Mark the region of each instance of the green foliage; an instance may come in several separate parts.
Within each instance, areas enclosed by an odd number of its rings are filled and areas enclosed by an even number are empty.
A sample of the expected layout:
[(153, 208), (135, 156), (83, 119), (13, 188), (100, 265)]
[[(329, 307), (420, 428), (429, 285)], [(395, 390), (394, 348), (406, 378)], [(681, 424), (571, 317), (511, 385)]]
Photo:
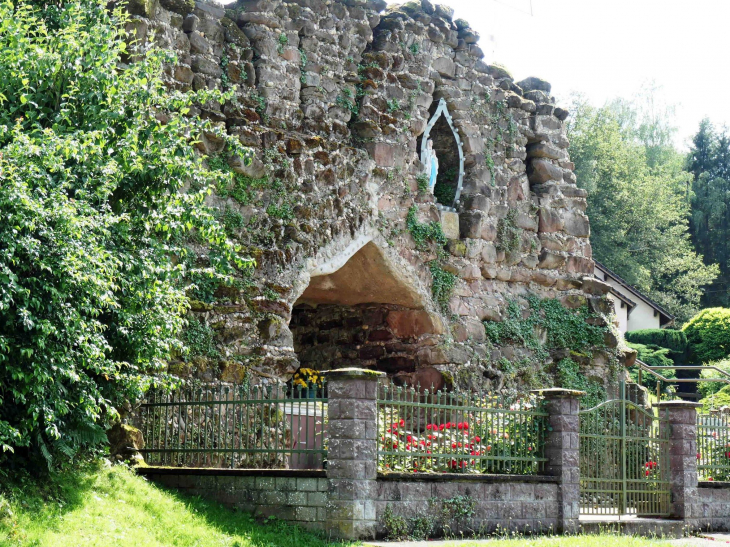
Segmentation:
[(668, 349), (672, 352), (678, 354), (684, 354), (687, 349), (687, 338), (684, 332), (680, 330), (668, 329), (645, 329), (626, 332), (625, 335), (626, 341), (631, 343), (657, 346)]
[[(725, 406), (730, 406), (730, 385), (725, 385), (717, 391), (708, 394), (702, 399), (700, 401), (703, 405), (703, 409), (706, 410), (719, 409)], [(712, 385), (708, 383), (704, 383), (700, 385)]]
[(700, 123), (699, 131), (694, 137), (688, 158), (687, 165), (693, 176), (691, 198), (692, 214), (690, 224), (694, 245), (703, 256), (706, 264), (718, 263), (721, 275), (708, 288), (702, 302), (708, 307), (721, 306), (730, 307), (730, 136), (727, 127), (718, 133), (707, 118)]
[[(729, 385), (721, 382), (702, 382), (698, 384), (698, 392), (705, 398), (709, 397), (720, 391)], [(730, 359), (726, 359), (719, 361), (711, 362), (705, 364), (717, 367), (730, 374)], [(719, 372), (712, 369), (708, 369), (701, 372), (701, 378), (721, 378), (724, 376)]]
[(439, 222), (435, 221), (428, 223), (419, 223), (417, 217), (418, 208), (414, 205), (409, 209), (406, 220), (406, 226), (414, 240), (418, 249), (423, 251), (427, 248), (429, 243), (433, 243), (442, 247), (448, 242)]
[(408, 523), (404, 517), (395, 515), (390, 504), (388, 504), (383, 515), (383, 523), (385, 527), (387, 539), (397, 541), (409, 539), (409, 528)]
[[(567, 309), (556, 299), (542, 299), (532, 296), (528, 298), (529, 306), (526, 317), (518, 301), (509, 300), (504, 318), (501, 322), (484, 321), (485, 332), (490, 342), (496, 345), (512, 344), (525, 347), (532, 351), (532, 357), (513, 363), (503, 358), (498, 364), (503, 372), (509, 377), (521, 376), (528, 383), (539, 380), (541, 375), (529, 374), (533, 369), (541, 367), (543, 362), (550, 358), (550, 350), (567, 349), (578, 355), (590, 350), (605, 347), (604, 337), (609, 328), (591, 325), (588, 321), (597, 317), (586, 305), (574, 311)], [(592, 402), (603, 394), (601, 385), (596, 382), (585, 380), (576, 368), (575, 373), (561, 372), (559, 364), (556, 374), (558, 383), (563, 387), (588, 391), (591, 395), (585, 401)], [(565, 366), (579, 366), (570, 359), (564, 359), (561, 363)]]
[(586, 378), (581, 372), (578, 363), (569, 358), (565, 358), (558, 362), (556, 366), (556, 380), (558, 385), (563, 388), (584, 391), (587, 393), (581, 399), (581, 406), (584, 408), (591, 408), (596, 406), (607, 399), (607, 395), (605, 389), (601, 383), (595, 380)]
[(453, 292), (456, 282), (457, 276), (450, 272), (445, 271), (436, 261), (432, 261), (429, 265), (432, 276), (432, 295), (435, 301), (439, 303), (444, 308), (447, 306)]
[(457, 167), (453, 167), (439, 172), (437, 176), (437, 180), (433, 190), (433, 194), (438, 202), (449, 207), (453, 206), (456, 195), (457, 187), (457, 181), (459, 172)]
[(522, 229), (516, 225), (517, 210), (510, 208), (506, 216), (499, 220), (497, 232), (497, 249), (508, 254), (519, 250), (521, 246), (522, 236)]
[(342, 92), (336, 99), (336, 104), (346, 110), (350, 111), (353, 116), (357, 116), (359, 113), (359, 106), (357, 100), (353, 97), (353, 93), (348, 89), (346, 88), (342, 90)]
[(730, 308), (708, 308), (700, 312), (684, 325), (682, 329), (687, 338), (691, 362), (702, 363), (724, 359), (730, 355)]
[(421, 47), (419, 43), (414, 42), (409, 48), (409, 50), (413, 55), (417, 55), (420, 51), (420, 47)]
[(220, 220), (226, 229), (227, 234), (232, 235), (238, 230), (242, 228), (245, 224), (244, 217), (237, 211), (227, 207), (220, 216)]
[(289, 44), (289, 40), (287, 34), (283, 33), (279, 34), (277, 50), (280, 55), (283, 53), (283, 49)]
[(386, 100), (386, 104), (388, 113), (392, 114), (393, 113), (401, 110), (401, 106), (399, 100), (396, 98), (392, 99)]
[(422, 173), (417, 176), (416, 178), (418, 190), (420, 193), (424, 193), (428, 192), (429, 188), (429, 179), (427, 175)]
[(693, 247), (689, 230), (690, 207), (687, 198), (687, 187), (692, 175), (683, 169), (684, 157), (673, 147), (673, 130), (668, 124), (671, 116), (647, 105), (641, 106), (615, 101), (601, 108), (595, 108), (576, 100), (568, 124), (571, 160), (575, 163), (578, 185), (588, 191), (588, 214), (591, 221), (591, 243), (596, 258), (684, 321), (698, 311), (704, 287), (714, 280), (718, 272), (717, 266), (707, 266)]
[(199, 356), (213, 358), (219, 357), (220, 353), (217, 349), (214, 341), (215, 335), (211, 327), (206, 323), (193, 316), (188, 319), (187, 326), (183, 332), (182, 337), (185, 343), (186, 349), (184, 356), (186, 360)]
[[(491, 342), (498, 345), (512, 343), (526, 347), (534, 351), (536, 358), (543, 360), (549, 356), (549, 350), (565, 348), (575, 352), (581, 352), (590, 348), (605, 347), (604, 336), (609, 328), (589, 324), (588, 320), (597, 317), (586, 305), (576, 310), (569, 310), (556, 299), (541, 299), (532, 295), (528, 299), (529, 307), (527, 317), (523, 317), (522, 308), (516, 300), (509, 300), (505, 316), (501, 322), (491, 321), (484, 321), (486, 335)], [(544, 342), (539, 335), (538, 331), (543, 333)]]
[(302, 85), (306, 84), (307, 78), (306, 73), (307, 75), (306, 66), (308, 62), (308, 57), (305, 51), (301, 48), (299, 49), (300, 57), (300, 82)]
[(228, 68), (230, 61), (228, 56), (225, 53), (221, 55), (220, 66), (222, 71), (221, 76), (221, 84), (224, 90), (230, 89), (231, 85), (230, 79), (228, 73)]
[[(217, 252), (217, 263), (227, 276), (236, 264), (247, 269), (205, 200), (220, 175), (206, 169), (189, 136), (211, 131), (229, 139), (208, 121), (188, 116), (192, 105), (229, 99), (230, 95), (214, 91), (184, 94), (167, 90), (161, 78), (163, 62), (174, 62), (170, 55), (151, 48), (129, 66), (118, 62), (129, 53), (123, 28), (128, 19), (121, 10), (109, 11), (106, 1), (76, 0), (39, 7), (27, 2), (0, 4), (0, 216), (0, 415), (0, 446), (5, 454), (16, 450), (20, 459), (36, 464), (40, 455), (60, 461), (99, 441), (121, 405), (140, 398), (151, 385), (168, 383), (162, 372), (171, 352), (183, 350), (179, 341), (187, 305), (185, 285), (186, 268), (174, 259), (186, 254), (180, 243), (193, 236)], [(227, 144), (239, 158), (248, 155), (233, 138)], [(155, 115), (165, 113), (165, 124)], [(181, 192), (187, 182), (191, 191)]]

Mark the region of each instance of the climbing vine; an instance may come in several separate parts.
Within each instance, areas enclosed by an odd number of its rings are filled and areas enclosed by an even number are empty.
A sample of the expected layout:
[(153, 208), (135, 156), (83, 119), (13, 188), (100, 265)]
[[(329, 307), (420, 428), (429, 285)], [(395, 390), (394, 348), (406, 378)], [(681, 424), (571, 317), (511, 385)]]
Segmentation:
[(406, 220), (406, 226), (414, 240), (419, 250), (426, 250), (429, 243), (434, 243), (441, 247), (447, 243), (447, 239), (439, 222), (435, 221), (428, 223), (420, 223), (417, 219), (417, 207), (414, 205), (409, 209)]
[(438, 302), (444, 309), (447, 306), (456, 283), (456, 275), (443, 269), (441, 265), (435, 260), (428, 264), (432, 275), (432, 293), (434, 300)]
[(505, 217), (499, 220), (497, 232), (497, 250), (503, 251), (508, 254), (519, 250), (521, 245), (522, 231), (516, 224), (517, 210), (511, 208)]
[[(610, 327), (592, 324), (600, 317), (585, 305), (573, 310), (566, 308), (558, 299), (542, 299), (531, 295), (528, 299), (528, 308), (526, 317), (520, 303), (515, 300), (509, 300), (503, 322), (485, 321), (484, 326), (488, 340), (495, 345), (513, 344), (524, 347), (532, 351), (532, 356), (524, 357), (516, 362), (512, 362), (504, 358), (498, 362), (501, 371), (511, 377), (523, 374), (534, 368), (540, 368), (545, 361), (549, 359), (551, 350), (567, 349), (575, 357), (585, 356), (586, 352), (598, 349), (608, 350), (604, 339)], [(581, 375), (579, 365), (572, 358), (564, 358), (555, 365), (555, 378), (558, 386), (585, 391), (589, 394), (582, 404), (594, 406), (596, 401), (605, 399), (605, 390), (601, 383), (588, 379)]]

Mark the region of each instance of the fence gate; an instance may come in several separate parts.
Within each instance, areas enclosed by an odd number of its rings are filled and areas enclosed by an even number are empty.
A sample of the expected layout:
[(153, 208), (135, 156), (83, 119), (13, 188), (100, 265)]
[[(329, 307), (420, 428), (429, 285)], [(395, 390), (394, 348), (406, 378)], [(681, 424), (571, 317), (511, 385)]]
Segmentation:
[(620, 382), (618, 398), (606, 401), (593, 408), (580, 411), (580, 514), (605, 515), (668, 516), (670, 510), (670, 485), (668, 448), (670, 431), (665, 412), (658, 416), (637, 403), (637, 396), (641, 395), (637, 386), (628, 393), (625, 383)]

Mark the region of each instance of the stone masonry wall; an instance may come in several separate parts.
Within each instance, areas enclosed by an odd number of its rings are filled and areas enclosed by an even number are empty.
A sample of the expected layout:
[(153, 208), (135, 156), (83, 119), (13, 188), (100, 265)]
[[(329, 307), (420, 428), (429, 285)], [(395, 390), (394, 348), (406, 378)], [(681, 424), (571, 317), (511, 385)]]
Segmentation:
[(325, 525), (328, 482), (323, 472), (261, 471), (241, 470), (158, 468), (141, 467), (136, 471), (152, 481), (165, 487), (178, 489), (187, 495), (200, 497), (221, 503), (225, 506), (247, 512), (257, 518), (265, 518), (271, 516), (310, 529), (324, 529)]
[[(330, 274), (366, 244), (375, 244), (387, 271), (420, 298), (418, 306), (445, 325), (426, 350), (421, 346), (416, 366), (469, 367), (488, 378), (500, 377), (499, 359), (516, 354), (512, 348), (493, 348), (486, 343), (482, 320), (500, 321), (509, 299), (523, 300), (528, 294), (558, 298), (572, 308), (587, 303), (606, 314), (610, 307), (600, 300), (607, 288), (591, 279), (593, 266), (585, 191), (576, 187), (564, 123), (568, 113), (554, 104), (550, 84), (534, 77), (516, 83), (505, 68), (484, 62), (478, 34), (463, 20), (453, 20), (452, 9), (423, 0), (389, 6), (382, 0), (242, 0), (224, 7), (190, 0), (131, 0), (129, 28), (141, 48), (153, 42), (177, 53), (177, 64), (168, 67), (165, 76), (171, 89), (236, 88), (233, 99), (224, 105), (206, 104), (191, 113), (214, 120), (256, 153), (251, 166), (229, 156), (213, 135), (202, 135), (198, 148), (210, 158), (220, 158), (240, 179), (210, 199), (229, 223), (230, 234), (257, 260), (256, 272), (243, 289), (219, 287), (212, 297), (196, 299), (192, 307), (202, 321), (213, 329), (220, 357), (198, 357), (194, 363), (173, 363), (173, 372), (186, 373), (201, 367), (234, 378), (241, 366), (264, 378), (289, 377), (299, 365), (289, 325), (293, 308), (313, 278)], [(445, 99), (465, 156), (465, 178), (456, 213), (442, 211), (430, 193), (419, 190), (417, 177), (424, 172), (416, 144), (426, 128), (430, 108)], [(418, 245), (406, 224), (411, 209), (419, 222), (440, 222), (448, 239), (445, 256)], [(443, 306), (432, 297), (433, 265), (458, 276), (455, 287)], [(207, 251), (192, 244), (200, 263), (206, 264)], [(396, 304), (396, 294), (385, 294), (379, 303)]]
[(696, 508), (693, 512), (696, 527), (700, 530), (705, 531), (712, 531), (725, 532), (730, 531), (730, 483), (714, 482), (699, 482), (698, 497)]
[[(499, 531), (518, 531), (524, 533), (540, 533), (556, 532), (558, 517), (558, 485), (554, 482), (546, 482), (547, 477), (473, 477), (459, 478), (434, 476), (415, 480), (411, 478), (396, 480), (390, 477), (381, 477), (377, 483), (377, 497), (378, 535), (383, 536), (386, 532), (384, 516), (388, 507), (394, 516), (405, 518), (407, 522), (420, 518), (430, 519), (437, 527), (442, 527), (445, 519), (451, 535), (470, 534), (486, 535)], [(469, 518), (448, 520), (453, 507), (473, 504), (473, 512)], [(441, 536), (445, 531), (441, 528), (435, 532)]]

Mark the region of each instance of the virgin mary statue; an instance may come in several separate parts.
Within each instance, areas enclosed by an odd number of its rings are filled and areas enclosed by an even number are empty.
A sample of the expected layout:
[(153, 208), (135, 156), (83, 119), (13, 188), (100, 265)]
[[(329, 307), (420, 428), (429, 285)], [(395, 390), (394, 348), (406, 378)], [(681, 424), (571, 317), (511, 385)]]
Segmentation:
[(426, 169), (426, 173), (429, 177), (429, 189), (432, 194), (436, 183), (439, 166), (438, 159), (434, 150), (433, 149), (433, 142), (430, 138), (427, 142), (426, 150), (424, 156), (424, 162)]

